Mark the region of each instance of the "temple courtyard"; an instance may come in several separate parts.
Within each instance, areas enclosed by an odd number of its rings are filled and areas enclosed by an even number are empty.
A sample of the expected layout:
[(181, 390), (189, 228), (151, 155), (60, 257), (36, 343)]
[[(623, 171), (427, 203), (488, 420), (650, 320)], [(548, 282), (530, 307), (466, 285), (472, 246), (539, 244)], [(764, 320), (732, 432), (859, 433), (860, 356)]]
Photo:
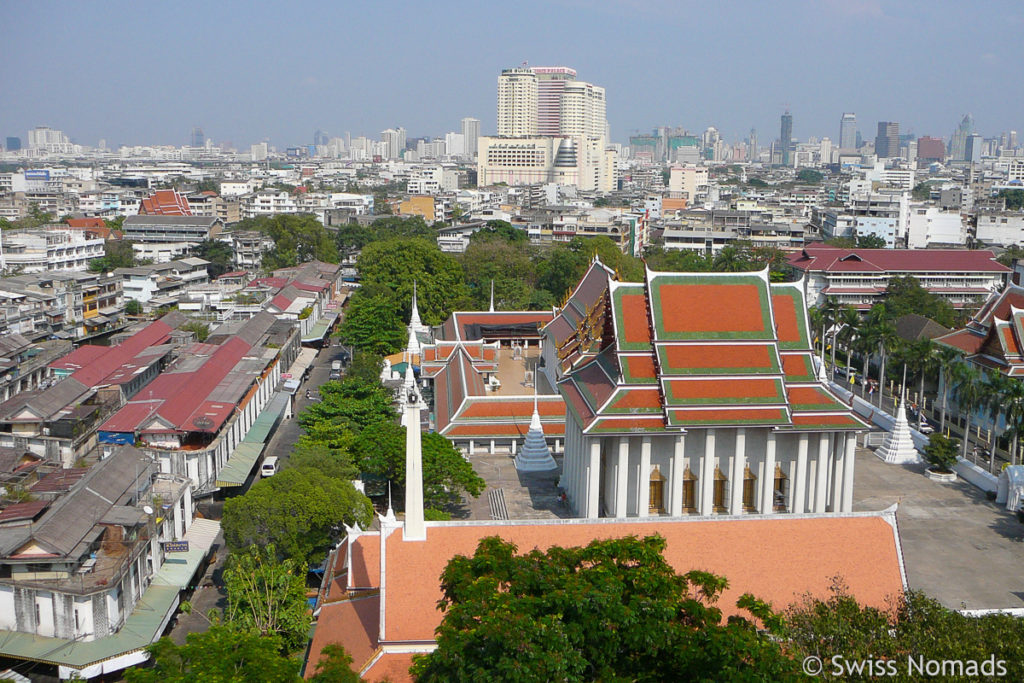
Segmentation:
[[(904, 466), (885, 464), (868, 449), (857, 447), (853, 511), (877, 511), (898, 503), (898, 522), (909, 588), (921, 590), (953, 609), (1024, 608), (1024, 581), (1019, 570), (1024, 560), (1024, 524), (1003, 507), (987, 500), (982, 492), (963, 480), (946, 485), (925, 478), (924, 465)], [(468, 501), (465, 512), (468, 519), (540, 519), (572, 516), (567, 506), (559, 501), (558, 472), (519, 474), (508, 455), (475, 455), (470, 458), (476, 470), (488, 483), (486, 491), (477, 499)]]

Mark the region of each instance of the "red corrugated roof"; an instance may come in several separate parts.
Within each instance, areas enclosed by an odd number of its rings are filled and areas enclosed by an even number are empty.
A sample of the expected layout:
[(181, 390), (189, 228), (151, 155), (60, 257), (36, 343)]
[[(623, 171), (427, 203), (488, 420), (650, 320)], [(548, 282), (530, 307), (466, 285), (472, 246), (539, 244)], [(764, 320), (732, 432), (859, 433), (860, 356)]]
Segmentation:
[(897, 272), (932, 272), (937, 271), (1009, 273), (1010, 269), (997, 262), (993, 252), (986, 250), (932, 249), (925, 250), (905, 249), (842, 249), (826, 246), (810, 246), (790, 256), (788, 260), (791, 265), (802, 270), (834, 272), (872, 272), (876, 271)]
[(107, 378), (147, 348), (162, 344), (169, 338), (172, 328), (160, 320), (152, 322), (144, 328), (130, 337), (118, 346), (110, 347), (83, 346), (50, 365), (53, 369), (75, 370), (70, 376), (88, 387), (95, 387), (105, 383)]

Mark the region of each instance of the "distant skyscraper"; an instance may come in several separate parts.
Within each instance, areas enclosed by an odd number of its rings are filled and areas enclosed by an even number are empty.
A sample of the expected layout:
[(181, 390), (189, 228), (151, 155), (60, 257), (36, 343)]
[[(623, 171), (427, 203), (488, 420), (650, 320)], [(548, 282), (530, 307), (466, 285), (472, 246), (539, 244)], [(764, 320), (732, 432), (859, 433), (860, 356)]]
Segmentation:
[(748, 161), (752, 162), (758, 160), (757, 137), (756, 129), (751, 128), (748, 144)]
[(40, 126), (33, 129), (28, 132), (28, 148), (37, 152), (57, 153), (57, 154), (73, 152), (73, 146), (68, 137), (61, 131), (44, 126)]
[(1008, 143), (1009, 147), (1013, 149), (1017, 148), (1018, 144), (1018, 133), (1014, 130), (1010, 130), (1008, 136)]
[(405, 131), (403, 128), (393, 129), (389, 128), (381, 132), (381, 141), (384, 147), (383, 154), (386, 159), (400, 159), (405, 147)]
[(964, 160), (974, 163), (980, 162), (983, 152), (982, 150), (984, 141), (981, 135), (975, 133), (971, 133), (966, 137)]
[(537, 100), (537, 134), (556, 136), (561, 134), (561, 125), (563, 105), (563, 95), (567, 83), (576, 80), (577, 71), (567, 67), (534, 67), (530, 69), (536, 74), (538, 91)]
[(463, 137), (464, 153), (470, 157), (475, 157), (478, 149), (478, 140), (480, 136), (480, 120), (475, 118), (468, 117), (461, 120), (461, 132)]
[(528, 67), (504, 69), (499, 76), (498, 83), (497, 134), (501, 137), (525, 137), (538, 135), (538, 83), (537, 74)]
[(22, 146), (20, 137), (7, 137), (5, 146), (7, 151), (20, 151)]
[(191, 133), (191, 147), (196, 148), (200, 148), (205, 146), (205, 136), (202, 128), (197, 126), (192, 128)]
[(949, 154), (949, 158), (954, 161), (962, 161), (966, 159), (966, 149), (967, 137), (974, 132), (974, 124), (972, 115), (968, 113), (963, 118), (957, 129), (953, 134), (950, 141)]
[(844, 113), (841, 118), (840, 126), (839, 145), (841, 149), (856, 149), (857, 128), (856, 123), (856, 117), (854, 113)]
[(916, 158), (920, 161), (927, 162), (943, 162), (945, 158), (946, 147), (944, 141), (940, 138), (925, 136), (917, 140)]
[(314, 134), (313, 139), (313, 144), (316, 146), (324, 146), (328, 145), (330, 139), (327, 133), (317, 129)]
[(786, 166), (791, 165), (792, 131), (792, 116), (788, 110), (781, 116), (780, 144), (781, 156), (781, 165)]
[(890, 158), (898, 156), (900, 139), (899, 132), (899, 124), (896, 122), (878, 122), (877, 134), (875, 141), (875, 153), (878, 158)]

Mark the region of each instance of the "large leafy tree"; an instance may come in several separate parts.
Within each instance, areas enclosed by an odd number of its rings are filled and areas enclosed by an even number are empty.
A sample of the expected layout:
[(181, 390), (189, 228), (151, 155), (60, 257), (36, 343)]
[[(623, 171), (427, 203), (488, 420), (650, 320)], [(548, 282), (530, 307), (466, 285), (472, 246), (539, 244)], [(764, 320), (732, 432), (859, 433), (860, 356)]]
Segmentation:
[[(797, 659), (814, 655), (822, 660), (827, 679), (835, 671), (835, 663), (872, 661), (886, 669), (876, 679), (866, 672), (859, 675), (844, 673), (831, 680), (867, 680), (918, 681), (922, 677), (908, 667), (908, 657), (918, 661), (944, 661), (977, 662), (979, 672), (960, 676), (936, 677), (935, 680), (1024, 680), (1024, 627), (1020, 619), (1006, 614), (993, 614), (977, 617), (967, 616), (945, 607), (922, 593), (912, 591), (894, 600), (888, 609), (879, 609), (860, 605), (841, 584), (836, 584), (827, 599), (809, 598), (789, 609), (784, 616), (784, 628), (780, 631)], [(992, 658), (992, 667), (1002, 660), (1005, 672), (982, 673), (980, 665)]]
[(393, 305), (401, 307), (403, 320), (409, 320), (414, 283), (418, 285), (418, 308), (423, 322), (429, 325), (440, 324), (457, 307), (466, 303), (468, 292), (464, 280), (464, 273), (458, 262), (452, 255), (441, 252), (436, 243), (421, 238), (397, 239), (371, 243), (364, 248), (357, 261), (362, 286), (374, 288), (377, 294), (387, 293)]
[[(441, 509), (459, 503), (463, 493), (476, 497), (480, 496), (487, 484), (474, 470), (471, 464), (446, 437), (436, 433), (429, 433), (422, 436), (424, 492), (424, 505), (428, 508)], [(405, 475), (403, 461), (402, 481)]]
[(126, 240), (119, 240), (107, 239), (104, 244), (104, 256), (90, 261), (88, 267), (91, 272), (110, 272), (117, 268), (128, 268), (133, 267), (137, 264), (131, 242)]
[(253, 680), (269, 683), (297, 683), (300, 661), (281, 655), (282, 645), (281, 637), (235, 628), (229, 625), (214, 625), (205, 632), (188, 634), (185, 645), (178, 646), (166, 636), (148, 647), (153, 665), (145, 668), (136, 667), (125, 671), (125, 680), (129, 683), (195, 683), (199, 681), (215, 683), (248, 683)]
[(226, 619), (237, 628), (257, 632), (264, 636), (280, 636), (285, 651), (294, 652), (306, 642), (311, 620), (306, 606), (305, 565), (294, 560), (278, 560), (273, 544), (265, 547), (254, 545), (244, 551), (232, 553), (224, 570), (224, 578), (228, 596)]
[(314, 259), (330, 263), (337, 263), (339, 258), (335, 241), (313, 214), (278, 214), (271, 216), (263, 216), (243, 220), (237, 225), (237, 230), (256, 230), (266, 233), (274, 242), (274, 246), (263, 255), (263, 269), (270, 271), (280, 268), (294, 266)]
[(343, 381), (326, 383), (320, 387), (321, 401), (310, 406), (299, 416), (299, 424), (304, 427), (309, 427), (319, 423), (328, 423), (336, 427), (342, 427), (356, 433), (368, 425), (380, 421), (396, 419), (397, 415), (392, 406), (392, 396), (376, 379), (372, 381), (347, 376)]
[[(506, 240), (497, 233), (486, 233), (484, 237), (477, 237), (478, 233), (470, 241), (465, 253), (458, 258), (466, 274), (466, 281), (471, 294), (473, 309), (486, 310), (489, 305), (492, 281), (494, 285), (494, 300), (496, 310), (522, 310), (548, 308), (555, 300), (550, 294), (537, 288), (537, 266), (534, 260), (538, 250), (524, 241)], [(512, 228), (517, 233), (523, 232)]]
[[(566, 681), (622, 680), (667, 681), (694, 680), (798, 680), (798, 669), (776, 642), (760, 635), (751, 621), (736, 616), (723, 623), (721, 610), (714, 605), (727, 583), (725, 579), (700, 571), (679, 576), (663, 557), (665, 539), (655, 536), (594, 541), (585, 548), (554, 548), (517, 555), (515, 546), (496, 537), (482, 539), (473, 557), (455, 556), (441, 575), (443, 597), (439, 605), (446, 615), (436, 632), (438, 647), (434, 652), (415, 661), (412, 671), (420, 682), (459, 680)], [(740, 602), (764, 622), (777, 623), (767, 606), (748, 595)]]
[(913, 313), (927, 317), (946, 327), (955, 327), (957, 320), (956, 310), (945, 300), (927, 291), (913, 275), (890, 278), (885, 293), (885, 308), (887, 317), (891, 320), (895, 320), (907, 314)]
[(343, 343), (374, 355), (386, 355), (400, 350), (406, 343), (405, 325), (400, 316), (400, 304), (391, 297), (383, 294), (374, 295), (367, 293), (360, 289), (347, 304), (340, 335)]
[(191, 251), (192, 256), (204, 259), (210, 262), (207, 268), (210, 278), (214, 279), (231, 270), (234, 260), (234, 253), (230, 244), (219, 240), (207, 239), (196, 244)]
[(222, 525), (227, 545), (234, 551), (254, 545), (263, 546), (273, 543), (281, 557), (313, 565), (318, 564), (334, 541), (341, 525), (358, 523), (365, 527), (372, 519), (372, 506), (369, 500), (355, 489), (350, 481), (332, 478), (310, 467), (288, 467), (273, 477), (257, 481), (245, 495), (227, 500), (224, 507)]

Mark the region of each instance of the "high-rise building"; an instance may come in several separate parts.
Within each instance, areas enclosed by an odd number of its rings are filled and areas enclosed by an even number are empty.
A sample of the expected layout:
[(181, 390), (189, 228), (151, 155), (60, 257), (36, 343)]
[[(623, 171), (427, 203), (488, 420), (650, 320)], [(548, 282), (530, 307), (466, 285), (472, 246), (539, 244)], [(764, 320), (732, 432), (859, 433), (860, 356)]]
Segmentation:
[(856, 145), (857, 130), (855, 113), (843, 113), (840, 124), (839, 147), (844, 150), (855, 149)]
[(327, 133), (318, 129), (314, 132), (313, 141), (314, 146), (325, 146), (329, 144), (330, 139)]
[(205, 135), (201, 127), (196, 126), (191, 129), (191, 147), (196, 148), (201, 148), (205, 146)]
[(1016, 149), (1018, 145), (1018, 133), (1014, 130), (1010, 130), (1008, 136), (1008, 146), (1012, 149)]
[(758, 151), (757, 134), (756, 129), (752, 128), (750, 132), (748, 144), (748, 161), (755, 162), (758, 158)]
[(476, 156), (478, 149), (478, 142), (480, 135), (480, 120), (475, 118), (467, 117), (461, 120), (461, 133), (463, 137), (464, 154), (472, 158)]
[(792, 141), (792, 116), (788, 110), (781, 116), (780, 142), (781, 156), (781, 164), (784, 166), (790, 166), (792, 161), (791, 155)]
[(890, 158), (898, 156), (900, 139), (898, 122), (878, 122), (877, 134), (875, 141), (875, 153), (878, 158)]
[(28, 132), (28, 148), (36, 152), (42, 152), (60, 154), (72, 153), (74, 147), (67, 136), (61, 131), (44, 126), (39, 126)]
[(498, 83), (497, 132), (499, 137), (530, 137), (538, 134), (538, 81), (536, 73), (528, 67), (504, 69), (499, 76)]
[(965, 149), (964, 160), (974, 163), (980, 162), (983, 152), (983, 147), (984, 141), (981, 135), (976, 133), (972, 133), (967, 136), (965, 143)]
[(538, 119), (537, 134), (556, 136), (562, 134), (561, 127), (563, 104), (563, 95), (567, 83), (575, 81), (577, 73), (574, 69), (566, 67), (533, 67), (532, 71), (537, 75), (537, 115)]
[(940, 138), (925, 136), (917, 139), (917, 152), (916, 157), (918, 161), (927, 162), (943, 162), (945, 158), (945, 152), (946, 150), (944, 141)]
[(961, 122), (951, 138), (949, 149), (949, 158), (953, 161), (962, 161), (966, 159), (966, 149), (967, 137), (974, 132), (974, 123), (972, 114), (965, 114)]
[(404, 151), (406, 144), (406, 133), (404, 128), (400, 127), (396, 129), (389, 128), (381, 132), (381, 140), (383, 147), (383, 156), (387, 159), (399, 159)]
[(21, 139), (18, 137), (7, 137), (5, 147), (8, 152), (21, 150)]
[(561, 111), (559, 125), (556, 135), (604, 137), (606, 126), (605, 88), (581, 81), (564, 82), (564, 88), (561, 94)]
[(269, 146), (267, 142), (260, 142), (250, 146), (250, 153), (251, 161), (256, 162), (264, 161), (268, 158), (269, 152)]

